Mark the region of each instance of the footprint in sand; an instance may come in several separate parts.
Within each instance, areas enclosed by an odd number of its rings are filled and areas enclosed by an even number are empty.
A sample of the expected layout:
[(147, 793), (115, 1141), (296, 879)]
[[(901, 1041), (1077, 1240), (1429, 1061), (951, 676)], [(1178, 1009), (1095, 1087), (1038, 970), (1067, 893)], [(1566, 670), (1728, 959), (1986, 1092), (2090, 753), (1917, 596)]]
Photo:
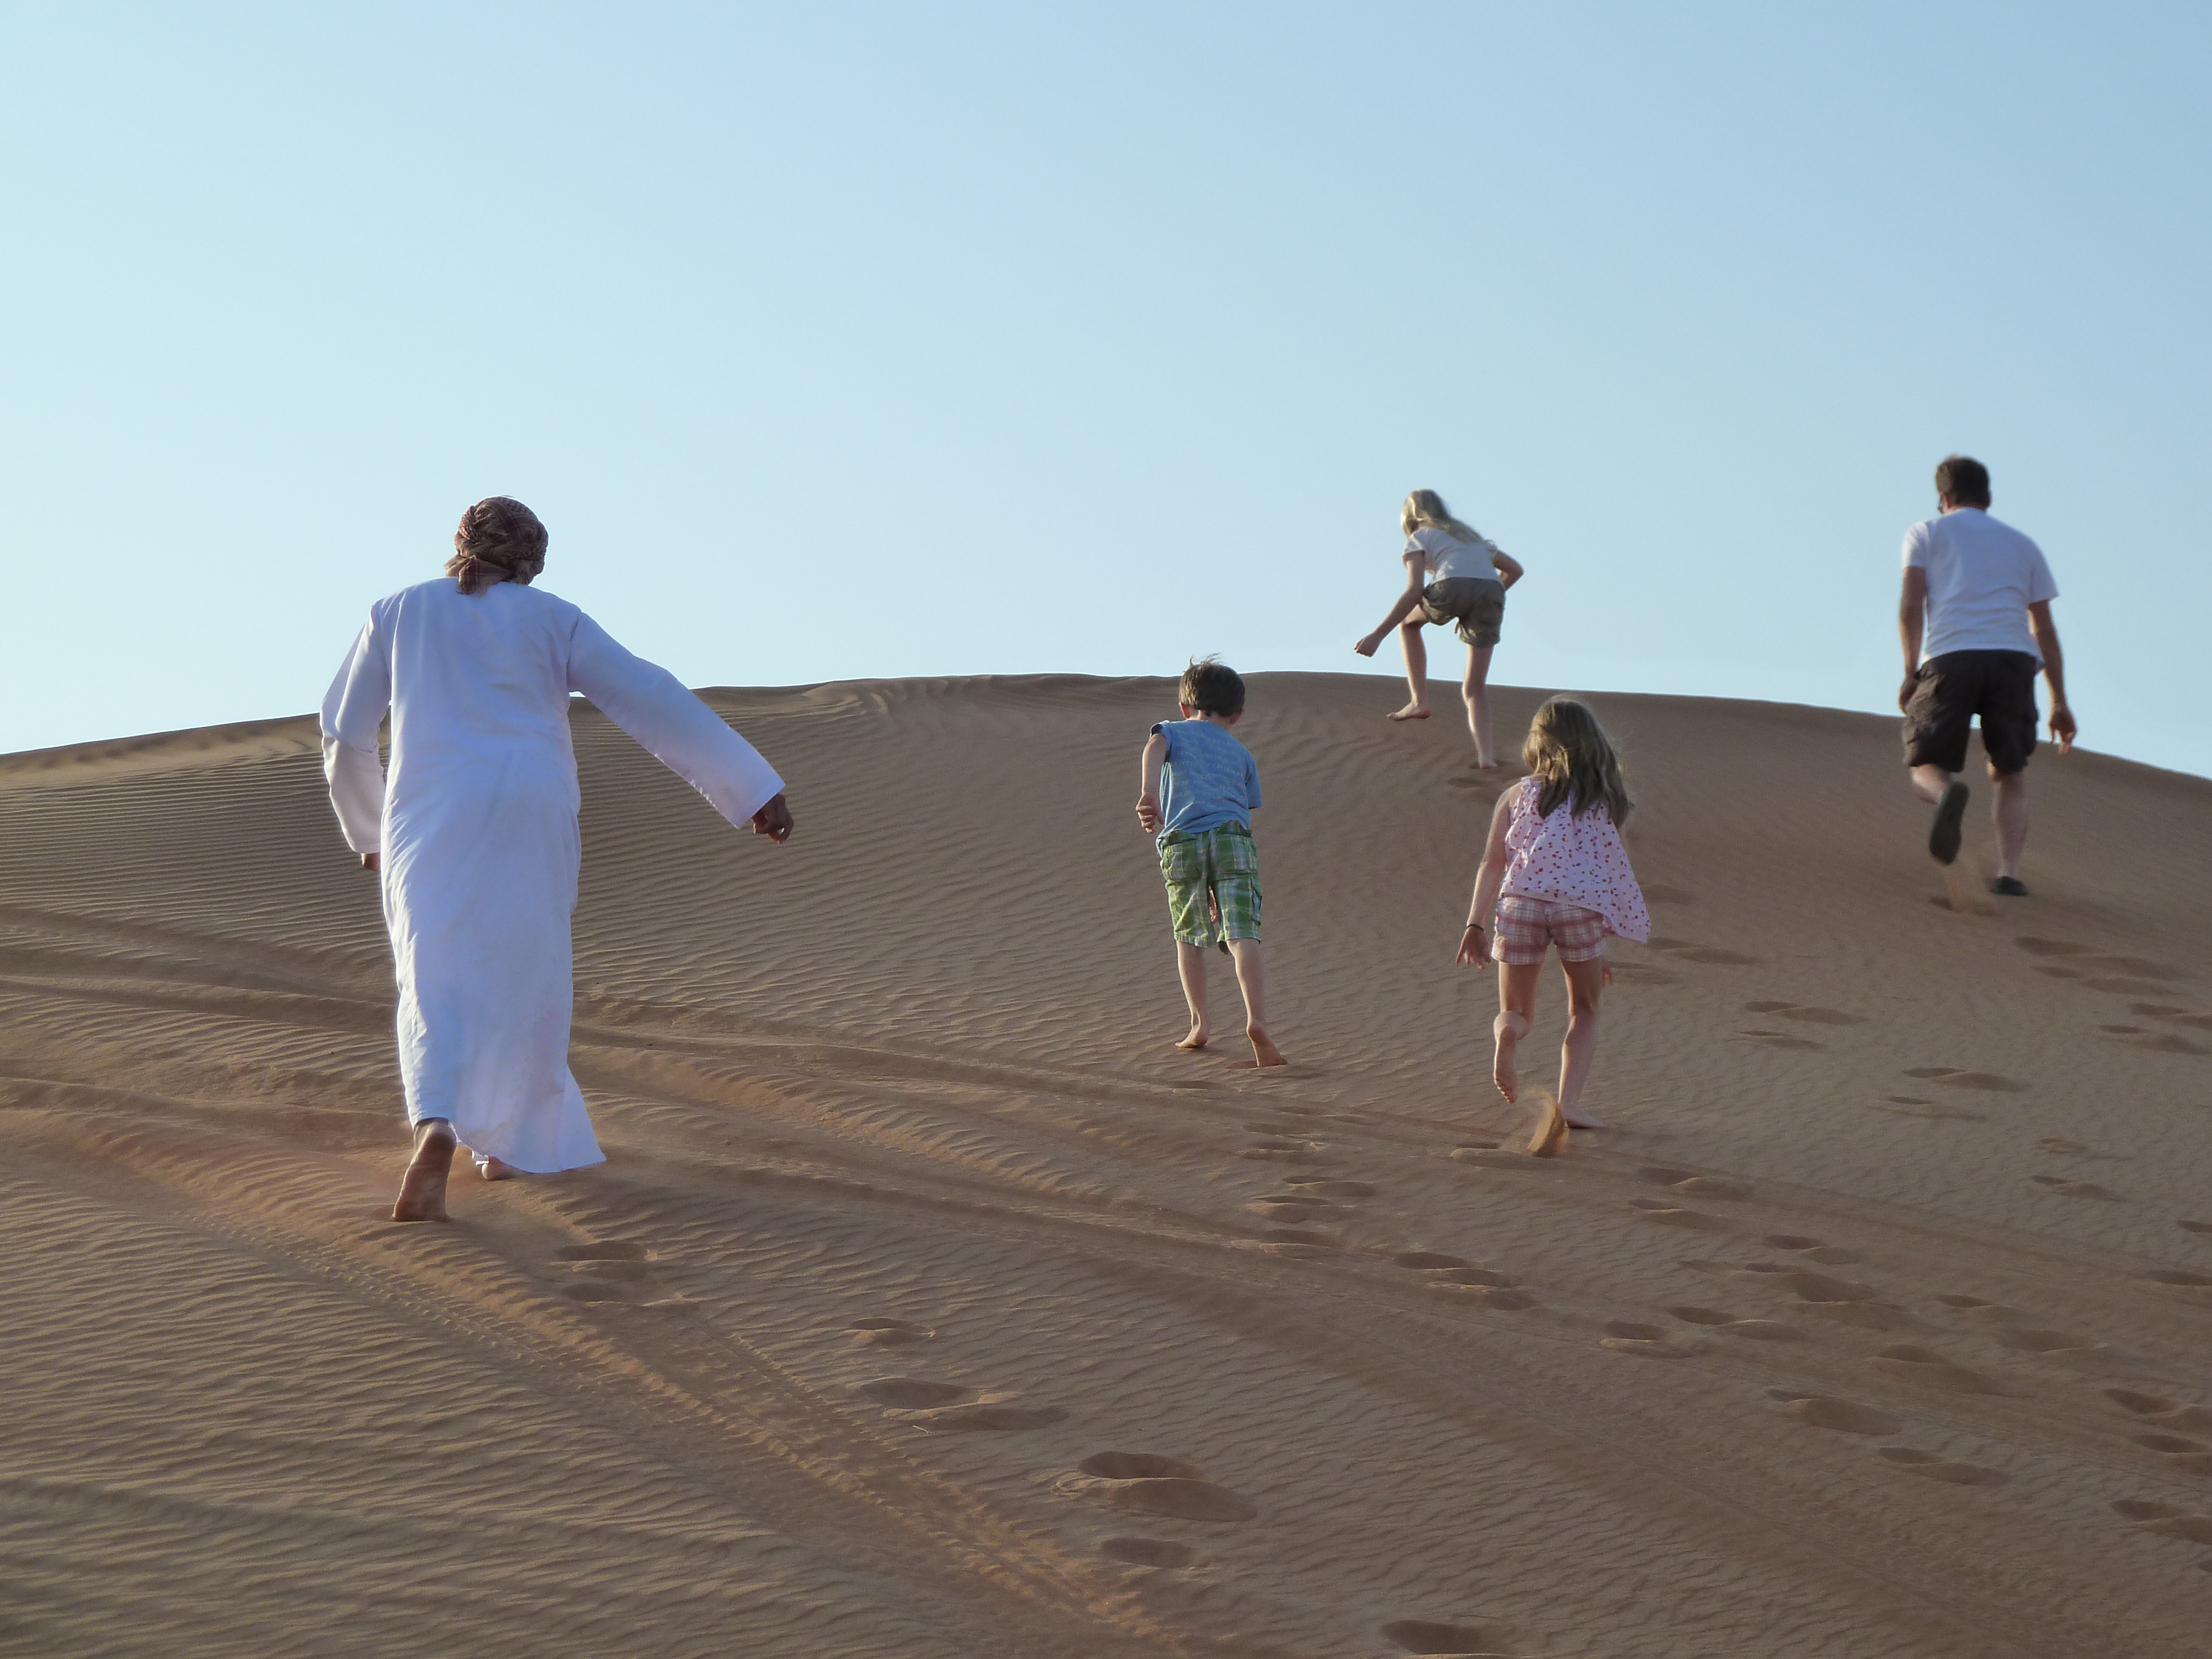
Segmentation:
[(1425, 1251), (1407, 1251), (1393, 1256), (1394, 1265), (1424, 1274), (1424, 1283), (1440, 1291), (1498, 1310), (1521, 1311), (1534, 1305), (1534, 1298), (1516, 1289), (1510, 1277), (1455, 1256)]
[(1654, 935), (1648, 942), (1650, 948), (1663, 951), (1680, 959), (1711, 965), (1739, 966), (1758, 965), (1760, 958), (1718, 948), (1705, 946), (1695, 942)]
[(1680, 889), (1662, 884), (1658, 885), (1644, 885), (1641, 890), (1648, 902), (1667, 904), (1687, 905), (1698, 902), (1696, 896)]
[(2100, 1185), (2067, 1177), (2039, 1175), (2029, 1177), (2032, 1182), (2056, 1193), (2067, 1196), (2106, 1201), (2124, 1201), (2119, 1194)]
[(2212, 1235), (2212, 1222), (2188, 1219), (2178, 1219), (2176, 1224), (2181, 1229), (2195, 1235)]
[(1801, 1235), (1777, 1234), (1765, 1236), (1761, 1242), (1771, 1248), (1803, 1255), (1808, 1258), (1828, 1265), (1846, 1266), (1856, 1264), (1861, 1259), (1849, 1251), (1826, 1244), (1819, 1239)]
[(1721, 1218), (1669, 1205), (1664, 1200), (1647, 1199), (1632, 1199), (1628, 1200), (1630, 1207), (1641, 1218), (1658, 1224), (1692, 1231), (1712, 1232), (1730, 1230), (1730, 1224)]
[(886, 1407), (885, 1419), (936, 1431), (1008, 1431), (1042, 1427), (1065, 1419), (1067, 1413), (1057, 1407), (1023, 1407), (1008, 1403), (1015, 1397), (1006, 1394), (987, 1395), (975, 1388), (904, 1376), (878, 1378), (860, 1385), (860, 1392)]
[(1189, 1521), (1237, 1522), (1253, 1519), (1259, 1511), (1249, 1499), (1211, 1480), (1202, 1469), (1173, 1458), (1150, 1453), (1101, 1452), (1082, 1462), (1077, 1473), (1061, 1476), (1055, 1487), (1065, 1495), (1085, 1498), (1129, 1510)]
[(1804, 1037), (1760, 1029), (1743, 1029), (1735, 1033), (1737, 1036), (1759, 1042), (1770, 1048), (1794, 1051), (1824, 1051), (1825, 1045)]
[(1237, 1155), (1247, 1159), (1296, 1164), (1319, 1162), (1324, 1143), (1277, 1135), (1240, 1151)]
[(1491, 1620), (1445, 1623), (1402, 1619), (1381, 1626), (1380, 1633), (1407, 1654), (1431, 1659), (1511, 1659), (1523, 1646), (1516, 1626)]
[(555, 1261), (566, 1267), (574, 1281), (564, 1286), (562, 1293), (570, 1299), (586, 1304), (630, 1303), (630, 1295), (621, 1286), (646, 1279), (654, 1272), (647, 1246), (631, 1241), (600, 1241), (563, 1248), (554, 1252)]
[(1289, 1180), (1285, 1184), (1301, 1193), (1331, 1200), (1356, 1200), (1373, 1196), (1377, 1188), (1370, 1183), (1351, 1180), (1315, 1177)]
[(2212, 1277), (2179, 1270), (2160, 1270), (2147, 1273), (2142, 1277), (2148, 1282), (2164, 1286), (2191, 1291), (2212, 1290)]
[(2057, 1330), (2033, 1328), (2002, 1328), (1996, 1332), (1996, 1340), (2008, 1349), (2033, 1355), (2046, 1356), (2092, 1351), (2103, 1346), (2093, 1339)]
[(1747, 1012), (1803, 1022), (1838, 1026), (1853, 1025), (1867, 1022), (1865, 1017), (1827, 1007), (1796, 1005), (1776, 1001), (1752, 1001), (1742, 1005)]
[(1662, 1328), (1633, 1322), (1613, 1322), (1607, 1323), (1599, 1346), (1607, 1351), (1653, 1358), (1686, 1358), (1699, 1351), (1696, 1348), (1672, 1342)]
[(2179, 1402), (2165, 1397), (2143, 1394), (2124, 1389), (2105, 1389), (2106, 1397), (2131, 1414), (2172, 1427), (2212, 1431), (2212, 1407)]
[(902, 1346), (933, 1340), (936, 1334), (933, 1328), (903, 1321), (887, 1319), (869, 1319), (858, 1322), (845, 1328), (856, 1346)]
[(2092, 1155), (2092, 1148), (2083, 1143), (2063, 1138), (2049, 1137), (2038, 1141), (2039, 1149), (2047, 1154), (2064, 1156)]
[(2116, 1500), (2110, 1505), (2115, 1512), (2135, 1523), (2131, 1529), (2155, 1535), (2177, 1538), (2201, 1545), (2212, 1545), (2212, 1516), (2193, 1514), (2176, 1506), (2153, 1500)]
[(2212, 1474), (2212, 1445), (2181, 1436), (2160, 1433), (2147, 1433), (2131, 1436), (2136, 1443), (2160, 1455), (2171, 1465), (2197, 1474)]
[(1480, 1155), (1496, 1153), (1500, 1148), (1501, 1143), (1496, 1140), (1471, 1140), (1455, 1146), (1446, 1154), (1449, 1158), (1462, 1161), (1474, 1161)]
[(1328, 1199), (1297, 1192), (1266, 1194), (1248, 1201), (1244, 1207), (1249, 1211), (1265, 1218), (1290, 1225), (1312, 1219), (1317, 1213), (1334, 1207)]
[(1995, 1469), (1945, 1460), (1937, 1454), (1905, 1447), (1885, 1447), (1878, 1449), (1881, 1456), (1912, 1474), (1952, 1485), (1991, 1486), (2006, 1484), (2010, 1477)]
[(2176, 1006), (2138, 1001), (2130, 1006), (2130, 1012), (2136, 1015), (2156, 1018), (2200, 1030), (2212, 1030), (2212, 1014), (2197, 1013)]
[(1670, 1188), (1703, 1198), (1729, 1201), (1741, 1200), (1750, 1195), (1751, 1188), (1741, 1183), (1690, 1171), (1658, 1166), (1646, 1166), (1635, 1171), (1638, 1178), (1647, 1183)]
[(1101, 1553), (1114, 1560), (1133, 1566), (1186, 1571), (1206, 1565), (1206, 1558), (1188, 1546), (1168, 1540), (1133, 1536), (1114, 1536), (1101, 1540), (1098, 1547)]
[(1954, 1106), (1934, 1103), (1923, 1097), (1899, 1096), (1889, 1096), (1881, 1102), (1872, 1103), (1876, 1109), (1894, 1115), (1929, 1121), (1986, 1121), (1986, 1115)]
[(1888, 1330), (1912, 1328), (1918, 1322), (1899, 1308), (1877, 1301), (1871, 1287), (1777, 1264), (1748, 1264), (1741, 1271), (1768, 1273), (1822, 1317), (1865, 1328)]
[(1672, 1316), (1685, 1322), (1751, 1340), (1796, 1340), (1798, 1334), (1779, 1321), (1743, 1317), (1712, 1310), (1691, 1306), (1676, 1306), (1664, 1310)]
[(1945, 1087), (1966, 1089), (1993, 1092), (2025, 1092), (2028, 1085), (1995, 1073), (1960, 1070), (1943, 1066), (1923, 1066), (1906, 1069), (1902, 1075), (1917, 1079), (1933, 1082)]
[(1810, 1426), (1838, 1432), (1869, 1436), (1887, 1437), (1897, 1433), (1902, 1426), (1899, 1421), (1886, 1413), (1845, 1400), (1827, 1396), (1803, 1395), (1784, 1389), (1769, 1389), (1767, 1394), (1784, 1414)]
[(1936, 1351), (1913, 1345), (1898, 1345), (1882, 1349), (1868, 1362), (1874, 1369), (1896, 1379), (1955, 1394), (2004, 1395), (2007, 1391), (1992, 1380), (1956, 1363)]

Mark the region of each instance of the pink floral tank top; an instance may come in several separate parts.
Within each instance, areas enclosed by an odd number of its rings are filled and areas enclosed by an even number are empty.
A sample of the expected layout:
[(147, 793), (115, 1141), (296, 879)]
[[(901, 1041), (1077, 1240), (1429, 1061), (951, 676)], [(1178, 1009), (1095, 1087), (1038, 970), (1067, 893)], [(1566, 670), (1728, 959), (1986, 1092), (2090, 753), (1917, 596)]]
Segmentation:
[(1532, 775), (1517, 785), (1505, 842), (1511, 854), (1501, 895), (1540, 898), (1593, 911), (1603, 919), (1607, 933), (1640, 943), (1650, 939), (1649, 913), (1618, 832), (1602, 803), (1577, 816), (1565, 801), (1546, 817), (1537, 813), (1542, 781)]

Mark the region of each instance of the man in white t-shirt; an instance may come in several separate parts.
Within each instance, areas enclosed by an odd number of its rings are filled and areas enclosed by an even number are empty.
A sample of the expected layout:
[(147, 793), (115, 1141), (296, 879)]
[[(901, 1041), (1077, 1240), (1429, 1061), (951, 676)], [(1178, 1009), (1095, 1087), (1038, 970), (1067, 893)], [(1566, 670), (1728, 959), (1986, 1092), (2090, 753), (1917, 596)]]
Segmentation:
[(2027, 895), (2018, 870), (2030, 818), (2024, 771), (2037, 740), (2036, 674), (2039, 669), (2051, 688), (2050, 730), (2062, 754), (2070, 750), (2077, 727), (2066, 700), (2060, 644), (2049, 607), (2058, 592), (2044, 554), (2028, 537), (1990, 516), (1990, 489), (1987, 468), (1970, 458), (1953, 454), (1935, 471), (1941, 515), (1912, 526), (1905, 540), (1900, 628), (1906, 676), (1900, 695), (1906, 760), (1915, 791), (1936, 807), (1929, 844), (1932, 857), (1947, 866), (1958, 858), (1969, 790), (1955, 775), (1966, 768), (1969, 726), (1978, 715), (1994, 792), (1998, 872), (1991, 890), (2010, 897)]

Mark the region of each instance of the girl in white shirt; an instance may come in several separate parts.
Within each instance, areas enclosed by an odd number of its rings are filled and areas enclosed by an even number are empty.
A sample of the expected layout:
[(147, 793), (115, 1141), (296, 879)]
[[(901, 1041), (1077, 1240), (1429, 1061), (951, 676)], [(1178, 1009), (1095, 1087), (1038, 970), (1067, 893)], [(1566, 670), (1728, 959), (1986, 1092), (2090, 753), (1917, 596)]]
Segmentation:
[(1455, 623), (1457, 635), (1468, 647), (1468, 663), (1462, 690), (1480, 769), (1497, 767), (1486, 683), (1492, 654), (1499, 636), (1505, 592), (1523, 574), (1523, 567), (1452, 514), (1434, 490), (1417, 489), (1407, 497), (1400, 514), (1408, 586), (1378, 627), (1355, 644), (1357, 654), (1371, 657), (1392, 628), (1398, 628), (1410, 691), (1409, 703), (1387, 718), (1397, 721), (1426, 719), (1426, 651), (1420, 630), (1425, 625)]

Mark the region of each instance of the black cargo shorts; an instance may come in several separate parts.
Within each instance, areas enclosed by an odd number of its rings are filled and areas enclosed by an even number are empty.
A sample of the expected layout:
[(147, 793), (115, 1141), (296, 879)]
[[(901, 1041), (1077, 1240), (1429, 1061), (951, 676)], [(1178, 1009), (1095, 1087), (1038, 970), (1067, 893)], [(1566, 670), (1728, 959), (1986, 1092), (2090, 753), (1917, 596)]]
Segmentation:
[(1949, 773), (1966, 769), (1970, 725), (1978, 715), (1984, 752), (1996, 772), (2009, 774), (2023, 771), (2036, 744), (2039, 717), (2034, 684), (2040, 665), (2033, 654), (2010, 650), (1961, 650), (1934, 658), (1920, 665), (1917, 686), (1904, 710), (1903, 732), (1907, 765), (1932, 765)]

